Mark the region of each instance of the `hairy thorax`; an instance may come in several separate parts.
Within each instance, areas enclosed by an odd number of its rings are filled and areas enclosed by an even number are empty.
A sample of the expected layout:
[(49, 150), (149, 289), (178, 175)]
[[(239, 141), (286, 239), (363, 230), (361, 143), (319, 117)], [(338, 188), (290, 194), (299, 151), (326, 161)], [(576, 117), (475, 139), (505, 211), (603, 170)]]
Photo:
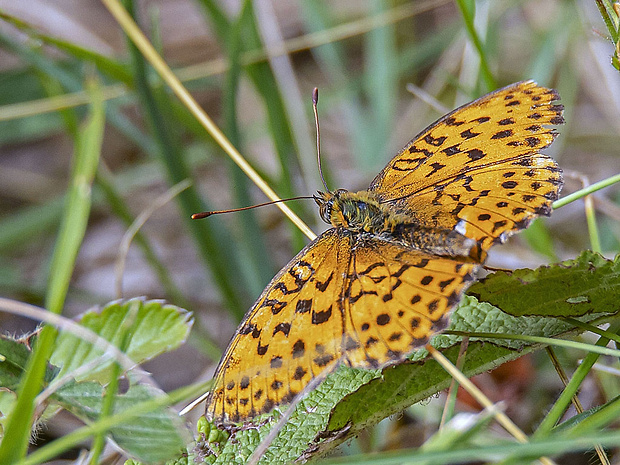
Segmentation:
[(337, 228), (344, 228), (357, 235), (371, 235), (380, 239), (396, 241), (408, 247), (438, 255), (468, 257), (475, 245), (475, 241), (466, 237), (458, 231), (460, 225), (451, 230), (437, 228), (427, 225), (422, 225), (414, 216), (405, 213), (395, 212), (393, 207), (370, 191), (350, 192), (343, 189), (339, 189), (333, 192), (319, 192), (315, 199), (320, 208), (320, 215), (323, 220)]

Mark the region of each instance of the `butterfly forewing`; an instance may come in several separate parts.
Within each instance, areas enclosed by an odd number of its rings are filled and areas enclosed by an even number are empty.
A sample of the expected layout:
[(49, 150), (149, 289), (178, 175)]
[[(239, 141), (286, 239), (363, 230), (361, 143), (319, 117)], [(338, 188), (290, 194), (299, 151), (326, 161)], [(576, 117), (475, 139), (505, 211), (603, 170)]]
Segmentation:
[(248, 313), (240, 325), (216, 371), (215, 387), (207, 406), (207, 415), (219, 423), (237, 422), (269, 411), (276, 405), (288, 401), (307, 384), (310, 379), (336, 364), (343, 330), (341, 317), (338, 313), (338, 303), (343, 281), (343, 273), (339, 271), (341, 259), (347, 261), (350, 254), (350, 244), (339, 239), (334, 230), (329, 230), (310, 243), (277, 274)]
[(482, 261), (486, 251), (493, 243), (504, 240), (510, 233), (525, 228), (536, 215), (548, 215), (562, 185), (561, 171), (554, 160), (538, 152), (553, 142), (556, 132), (547, 125), (563, 124), (562, 107), (552, 102), (559, 98), (556, 91), (541, 87), (530, 80), (509, 86), (487, 95), (448, 114), (425, 130), (402, 150), (371, 183), (370, 189), (396, 208), (410, 212), (423, 224), (448, 229), (455, 228), (462, 219), (460, 232), (478, 242), (477, 258)]

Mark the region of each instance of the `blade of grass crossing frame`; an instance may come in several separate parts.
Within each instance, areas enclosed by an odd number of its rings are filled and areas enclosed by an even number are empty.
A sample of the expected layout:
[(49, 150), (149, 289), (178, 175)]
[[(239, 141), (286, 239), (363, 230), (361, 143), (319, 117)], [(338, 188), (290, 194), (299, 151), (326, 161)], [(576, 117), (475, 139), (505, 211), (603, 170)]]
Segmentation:
[(613, 9), (612, 2), (608, 0), (596, 0), (596, 4), (608, 30), (611, 37), (612, 42), (616, 43), (619, 39), (619, 35), (620, 29), (618, 24), (619, 20)]
[[(122, 373), (121, 365), (115, 362), (112, 367), (108, 383), (104, 390), (104, 394), (100, 416), (98, 420), (101, 420), (111, 416), (113, 413), (115, 398), (118, 392), (119, 386), (119, 378)], [(122, 323), (119, 331), (121, 342), (118, 347), (121, 351), (126, 352), (131, 339), (132, 332), (132, 326), (135, 322), (139, 306), (138, 302), (131, 303), (128, 317)], [(90, 464), (97, 465), (104, 448), (106, 440), (107, 430), (98, 431), (94, 436), (91, 451)]]
[[(366, 142), (362, 162), (364, 167), (373, 168), (383, 166), (383, 157), (376, 156), (385, 153), (393, 125), (398, 93), (398, 60), (396, 48), (395, 28), (393, 24), (374, 29), (364, 36), (365, 57), (364, 88), (370, 107), (367, 120), (365, 125), (372, 128), (372, 131), (367, 131), (365, 136)], [(370, 4), (370, 15), (378, 15), (385, 12), (390, 7), (390, 3), (385, 0), (373, 0)]]
[[(267, 250), (263, 235), (254, 210), (238, 214), (235, 218), (240, 223), (239, 234), (240, 253), (243, 253), (243, 265), (242, 270), (245, 274), (251, 295), (259, 295), (265, 285), (277, 271), (274, 266)], [(245, 1), (237, 18), (230, 29), (228, 42), (229, 69), (226, 75), (225, 88), (223, 103), (227, 136), (233, 145), (241, 147), (241, 136), (237, 120), (237, 94), (241, 70), (240, 60), (241, 46), (241, 36), (245, 21), (243, 17), (249, 14), (249, 3)], [(254, 203), (248, 190), (251, 184), (247, 176), (229, 159), (227, 163), (233, 191), (233, 197), (237, 206), (250, 205)]]
[(59, 39), (50, 35), (42, 34), (28, 23), (16, 17), (2, 13), (0, 13), (0, 18), (10, 23), (33, 39), (46, 45), (50, 45), (82, 62), (86, 62), (93, 63), (101, 73), (111, 78), (111, 79), (120, 81), (128, 85), (132, 85), (132, 78), (125, 64), (101, 54), (64, 40)]
[(487, 53), (482, 41), (475, 27), (475, 0), (457, 0), (456, 2), (458, 6), (465, 24), (467, 32), (471, 41), (478, 52), (480, 60), (480, 66), (481, 78), (484, 85), (483, 94), (497, 88), (497, 85), (494, 77), (489, 67)]
[(107, 417), (69, 433), (54, 441), (36, 450), (25, 459), (15, 463), (15, 465), (35, 465), (51, 460), (63, 452), (85, 441), (98, 432), (105, 431), (128, 422), (128, 420), (145, 415), (159, 408), (176, 404), (181, 401), (186, 401), (199, 395), (207, 389), (209, 383), (198, 383), (180, 388), (161, 396), (142, 401), (123, 411)]
[[(239, 319), (244, 315), (249, 299), (244, 295), (245, 283), (235, 286), (242, 276), (238, 258), (228, 239), (230, 237), (217, 223), (205, 221), (199, 222), (187, 220), (190, 231), (203, 258), (208, 264), (213, 278), (228, 308)], [(128, 44), (134, 69), (136, 88), (148, 122), (157, 145), (159, 153), (170, 183), (174, 184), (191, 177), (189, 170), (182, 155), (173, 139), (174, 135), (170, 129), (171, 122), (166, 120), (154, 97), (143, 56), (129, 39)], [(184, 218), (189, 218), (192, 213), (211, 209), (202, 200), (194, 187), (189, 187), (177, 197)], [(125, 0), (123, 5), (131, 15), (133, 9), (133, 1)]]
[[(283, 103), (274, 78), (267, 62), (247, 64), (243, 69), (254, 85), (256, 90), (263, 100), (271, 137), (277, 152), (281, 174), (278, 190), (282, 197), (291, 197), (295, 195), (292, 179), (292, 174), (298, 170), (299, 163), (295, 156), (294, 146)], [(212, 0), (200, 0), (199, 2), (205, 10), (208, 22), (214, 25), (214, 29), (220, 41), (228, 46), (228, 31), (232, 27), (230, 22), (217, 3)], [(243, 16), (242, 51), (260, 49), (261, 43), (253, 18), (251, 0), (245, 0), (248, 4), (250, 14)], [(306, 243), (298, 228), (292, 228), (293, 246), (295, 250), (301, 249)], [(294, 205), (293, 210), (304, 209), (303, 205)]]
[[(67, 108), (69, 109), (63, 109), (58, 112), (64, 124), (66, 130), (71, 137), (75, 140), (79, 130), (79, 118), (77, 109)], [(39, 75), (41, 84), (45, 91), (48, 97), (55, 97), (63, 94), (64, 92), (59, 82), (45, 74), (41, 73), (36, 73)]]
[[(549, 435), (552, 429), (560, 420), (565, 411), (570, 405), (572, 397), (578, 393), (579, 388), (587, 375), (600, 356), (601, 355), (591, 351), (584, 359), (572, 375), (570, 381), (538, 427), (534, 433), (533, 437), (539, 439)], [(604, 347), (610, 342), (608, 338), (601, 336), (595, 346)], [(620, 329), (620, 323), (616, 322), (608, 329), (612, 332), (617, 333)]]
[[(0, 32), (0, 45), (15, 54), (21, 59), (39, 71), (57, 80), (67, 91), (76, 92), (82, 90), (82, 76), (67, 70), (37, 50), (16, 42)], [(154, 153), (155, 147), (151, 139), (140, 131), (119, 109), (119, 102), (111, 102), (106, 106), (107, 121), (143, 150), (148, 153)]]
[(557, 200), (552, 204), (553, 208), (557, 209), (565, 205), (592, 193), (596, 192), (596, 191), (612, 185), (616, 183), (620, 182), (620, 173), (595, 183), (585, 188), (579, 190)]
[[(137, 245), (141, 248), (145, 258), (156, 274), (167, 294), (179, 305), (188, 308), (188, 302), (170, 278), (166, 269), (155, 253), (148, 239), (138, 231), (134, 239)], [(115, 187), (111, 175), (103, 164), (97, 171), (95, 179), (96, 185), (101, 188), (108, 204), (114, 213), (118, 217), (128, 226), (132, 223), (134, 219), (126, 203)], [(78, 111), (74, 108), (68, 108), (60, 111), (66, 130), (73, 138), (75, 143), (78, 136), (79, 124), (79, 118)], [(42, 84), (49, 96), (59, 95), (63, 93), (61, 84), (44, 73), (39, 73)]]
[[(86, 124), (80, 132), (77, 140), (69, 193), (66, 200), (63, 218), (52, 258), (45, 306), (49, 311), (57, 314), (61, 314), (77, 254), (85, 233), (91, 205), (92, 184), (99, 160), (105, 120), (105, 112), (100, 90), (97, 84), (91, 83), (91, 105)], [(37, 341), (18, 390), (18, 399), (14, 411), (20, 413), (11, 416), (5, 430), (5, 435), (0, 446), (0, 463), (13, 463), (24, 456), (27, 449), (34, 408), (34, 399), (39, 392), (47, 364), (57, 332), (54, 327), (44, 326)]]

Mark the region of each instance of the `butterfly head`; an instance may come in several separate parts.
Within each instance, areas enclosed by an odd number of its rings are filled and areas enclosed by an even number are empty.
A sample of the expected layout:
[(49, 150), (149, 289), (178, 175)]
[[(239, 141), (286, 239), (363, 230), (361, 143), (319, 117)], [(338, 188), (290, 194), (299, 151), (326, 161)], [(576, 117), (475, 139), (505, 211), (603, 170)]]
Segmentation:
[(333, 192), (328, 191), (324, 192), (318, 191), (314, 198), (315, 201), (319, 207), (319, 212), (322, 219), (327, 223), (335, 227), (343, 227), (355, 229), (357, 213), (356, 208), (352, 205), (356, 203), (354, 199), (356, 195), (344, 189), (338, 189)]
[(318, 191), (313, 197), (316, 203), (319, 207), (319, 213), (322, 220), (329, 224), (332, 224), (332, 216), (334, 203), (338, 201), (342, 192), (347, 192), (343, 189), (339, 189), (331, 193), (330, 191), (324, 192)]
[(315, 202), (319, 205), (319, 212), (322, 219), (327, 223), (335, 227), (343, 227), (355, 231), (380, 232), (385, 226), (385, 222), (384, 213), (379, 205), (378, 200), (372, 197), (367, 191), (363, 191), (354, 193), (343, 189), (339, 189), (333, 192), (318, 192), (314, 197)]

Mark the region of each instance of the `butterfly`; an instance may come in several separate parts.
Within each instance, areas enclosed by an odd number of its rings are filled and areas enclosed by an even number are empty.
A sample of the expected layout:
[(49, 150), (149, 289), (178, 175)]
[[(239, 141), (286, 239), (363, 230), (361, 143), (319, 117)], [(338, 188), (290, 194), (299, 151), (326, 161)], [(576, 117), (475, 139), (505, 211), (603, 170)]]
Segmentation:
[(215, 372), (215, 386), (207, 398), (206, 417), (220, 426), (247, 421), (293, 399), (311, 380), (341, 364), (357, 368), (378, 368), (403, 361), (412, 351), (425, 345), (430, 337), (447, 327), (449, 312), (457, 305), (492, 245), (505, 242), (510, 235), (527, 227), (536, 216), (548, 216), (562, 186), (562, 173), (555, 160), (539, 152), (552, 143), (558, 133), (548, 126), (564, 123), (558, 92), (525, 80), (500, 89), (446, 114), (407, 144), (372, 181), (368, 190), (353, 192), (342, 189), (315, 194), (321, 218), (332, 226), (305, 247), (272, 279), (240, 324)]

